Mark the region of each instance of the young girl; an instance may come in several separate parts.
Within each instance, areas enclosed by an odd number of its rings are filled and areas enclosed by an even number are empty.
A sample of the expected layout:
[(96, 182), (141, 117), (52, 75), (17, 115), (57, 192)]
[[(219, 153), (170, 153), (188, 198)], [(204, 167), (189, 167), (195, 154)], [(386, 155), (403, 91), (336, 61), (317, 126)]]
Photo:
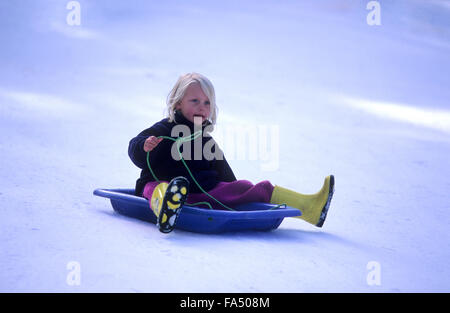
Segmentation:
[[(208, 202), (213, 209), (235, 208), (239, 204), (254, 202), (262, 202), (276, 204), (285, 204), (301, 211), (300, 218), (321, 228), (324, 223), (334, 189), (334, 175), (327, 176), (321, 191), (312, 195), (304, 195), (278, 186), (274, 186), (267, 180), (254, 184), (247, 180), (237, 180), (223, 153), (209, 134), (216, 123), (217, 113), (214, 88), (209, 79), (199, 73), (188, 73), (180, 77), (166, 99), (168, 116), (136, 136), (129, 143), (128, 154), (135, 165), (142, 169), (140, 177), (136, 183), (136, 195), (149, 199), (151, 208), (157, 217), (159, 229), (163, 232), (170, 232), (174, 227), (181, 208), (185, 201), (189, 203)], [(192, 151), (201, 152), (192, 157)], [(211, 151), (210, 155), (205, 155), (204, 151)], [(211, 154), (219, 157), (211, 158)]]

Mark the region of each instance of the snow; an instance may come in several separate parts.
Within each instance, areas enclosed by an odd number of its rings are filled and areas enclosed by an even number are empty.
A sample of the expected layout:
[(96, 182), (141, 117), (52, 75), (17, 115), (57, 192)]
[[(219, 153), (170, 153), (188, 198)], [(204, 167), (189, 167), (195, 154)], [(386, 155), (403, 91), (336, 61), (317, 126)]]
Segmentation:
[[(381, 1), (381, 26), (367, 26), (367, 1), (196, 1), (81, 1), (81, 26), (67, 26), (67, 1), (1, 1), (0, 5), (0, 172), (0, 292), (450, 292), (450, 235), (449, 160), (450, 8), (447, 1)], [(316, 193), (326, 175), (335, 174), (336, 190), (325, 226), (320, 229), (294, 218), (286, 218), (277, 230), (269, 232), (242, 232), (207, 235), (176, 230), (165, 236), (153, 225), (115, 214), (107, 200), (91, 195), (94, 188), (132, 188), (140, 172), (127, 157), (128, 141), (140, 131), (163, 118), (165, 98), (179, 75), (193, 70), (209, 77), (215, 86), (219, 111), (216, 135), (237, 177), (255, 182), (265, 180), (304, 193)], [(253, 160), (227, 156), (226, 130), (240, 125), (276, 127), (280, 133), (271, 155), (274, 167), (264, 167), (264, 154)], [(79, 265), (79, 284), (70, 284), (71, 262)], [(375, 270), (379, 284), (369, 284)]]

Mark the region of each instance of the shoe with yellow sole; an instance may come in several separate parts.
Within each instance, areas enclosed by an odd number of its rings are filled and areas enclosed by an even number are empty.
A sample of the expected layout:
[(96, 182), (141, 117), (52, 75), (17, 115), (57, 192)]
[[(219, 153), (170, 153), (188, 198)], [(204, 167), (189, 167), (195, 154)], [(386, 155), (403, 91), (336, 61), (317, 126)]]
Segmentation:
[(150, 204), (153, 211), (157, 218), (157, 226), (161, 232), (168, 233), (172, 231), (175, 226), (182, 207), (187, 198), (189, 190), (189, 181), (184, 177), (180, 176), (172, 179), (168, 184), (164, 182), (157, 185), (153, 191)]

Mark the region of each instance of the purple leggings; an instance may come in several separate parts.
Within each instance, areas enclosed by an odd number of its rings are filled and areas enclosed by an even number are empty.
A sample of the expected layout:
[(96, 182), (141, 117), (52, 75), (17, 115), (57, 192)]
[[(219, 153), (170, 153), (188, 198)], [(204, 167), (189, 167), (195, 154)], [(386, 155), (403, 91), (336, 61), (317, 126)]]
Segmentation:
[[(239, 180), (231, 182), (219, 182), (217, 186), (208, 192), (212, 196), (224, 204), (232, 208), (236, 207), (238, 205), (250, 202), (259, 202), (270, 203), (270, 201), (274, 186), (267, 180), (260, 182), (255, 185), (247, 180)], [(190, 193), (185, 203), (209, 202), (214, 209), (223, 210), (223, 207), (205, 194), (201, 193)], [(154, 189), (159, 183), (157, 182), (148, 182), (144, 188), (143, 195), (145, 198), (150, 199)], [(197, 207), (208, 207), (202, 204)]]

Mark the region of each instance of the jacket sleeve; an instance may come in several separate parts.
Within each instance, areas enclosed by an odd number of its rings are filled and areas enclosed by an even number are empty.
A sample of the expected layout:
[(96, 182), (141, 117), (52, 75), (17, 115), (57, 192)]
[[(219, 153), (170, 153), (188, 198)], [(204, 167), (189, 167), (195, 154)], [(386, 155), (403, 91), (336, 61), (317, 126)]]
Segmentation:
[(230, 166), (224, 156), (222, 160), (216, 160), (216, 162), (215, 166), (218, 173), (218, 179), (219, 181), (228, 182), (236, 181), (237, 180)]
[[(147, 161), (147, 153), (143, 149), (145, 141), (149, 136), (170, 136), (169, 131), (162, 126), (157, 124), (141, 132), (137, 136), (130, 140), (128, 148), (128, 154), (133, 163), (138, 167), (142, 169), (148, 168)], [(160, 142), (150, 153), (149, 158), (150, 163), (154, 166), (158, 166), (167, 156), (166, 154), (170, 152), (172, 141), (165, 139)]]
[(216, 159), (213, 166), (213, 170), (217, 171), (218, 175), (218, 181), (226, 182), (230, 182), (235, 181), (237, 180), (233, 172), (224, 155), (223, 152), (216, 143), (215, 145), (215, 149), (219, 149), (220, 151), (219, 155), (223, 156), (222, 157), (221, 159)]

